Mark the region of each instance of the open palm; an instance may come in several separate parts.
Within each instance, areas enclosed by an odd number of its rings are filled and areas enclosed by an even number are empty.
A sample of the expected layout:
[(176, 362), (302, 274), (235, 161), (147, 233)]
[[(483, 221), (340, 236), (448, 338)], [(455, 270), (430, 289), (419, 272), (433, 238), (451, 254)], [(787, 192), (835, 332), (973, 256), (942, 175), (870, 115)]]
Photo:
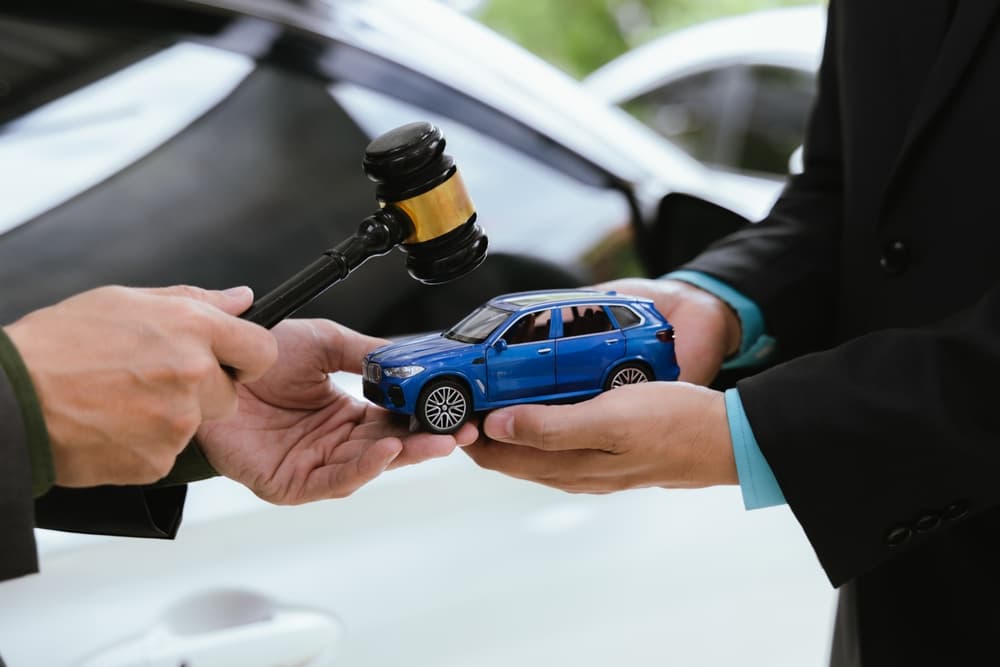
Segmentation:
[(359, 373), (363, 355), (386, 342), (368, 337), (326, 320), (288, 320), (273, 329), (279, 348), (278, 362), (258, 381), (238, 387), (239, 407), (236, 414), (225, 419), (204, 423), (196, 436), (207, 458), (218, 472), (245, 485), (263, 499), (280, 504), (294, 504), (347, 496), (387, 469), (448, 455), (459, 444), (469, 444), (477, 438), (476, 428), (468, 424), (453, 436), (410, 432), (409, 420), (346, 394), (330, 380), (328, 373), (342, 370)]

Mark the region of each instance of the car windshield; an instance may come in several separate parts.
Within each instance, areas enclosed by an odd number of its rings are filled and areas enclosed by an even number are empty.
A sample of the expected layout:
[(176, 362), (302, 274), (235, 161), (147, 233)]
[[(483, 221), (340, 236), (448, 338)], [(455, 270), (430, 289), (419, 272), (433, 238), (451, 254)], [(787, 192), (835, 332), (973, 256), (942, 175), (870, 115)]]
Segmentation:
[(466, 343), (475, 344), (482, 343), (510, 316), (510, 312), (499, 309), (490, 305), (486, 305), (476, 310), (456, 325), (442, 334), (444, 337)]

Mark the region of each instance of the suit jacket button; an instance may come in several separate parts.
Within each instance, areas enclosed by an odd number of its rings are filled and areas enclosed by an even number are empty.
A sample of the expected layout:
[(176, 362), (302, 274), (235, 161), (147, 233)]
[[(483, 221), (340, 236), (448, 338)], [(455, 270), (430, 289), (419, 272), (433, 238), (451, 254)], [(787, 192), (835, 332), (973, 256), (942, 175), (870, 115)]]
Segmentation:
[(940, 525), (940, 516), (934, 513), (927, 513), (918, 518), (914, 523), (914, 530), (919, 533), (925, 533), (933, 530)]
[(947, 520), (952, 521), (960, 519), (966, 516), (969, 511), (969, 505), (964, 501), (959, 501), (950, 505), (943, 511), (942, 516)]
[(886, 542), (889, 547), (898, 547), (908, 540), (909, 540), (912, 534), (910, 528), (904, 525), (900, 525), (889, 530), (885, 537)]
[(880, 261), (880, 265), (887, 274), (894, 275), (900, 274), (906, 269), (909, 264), (910, 258), (910, 251), (908, 245), (904, 242), (900, 240), (893, 240), (885, 243), (882, 247), (882, 251)]

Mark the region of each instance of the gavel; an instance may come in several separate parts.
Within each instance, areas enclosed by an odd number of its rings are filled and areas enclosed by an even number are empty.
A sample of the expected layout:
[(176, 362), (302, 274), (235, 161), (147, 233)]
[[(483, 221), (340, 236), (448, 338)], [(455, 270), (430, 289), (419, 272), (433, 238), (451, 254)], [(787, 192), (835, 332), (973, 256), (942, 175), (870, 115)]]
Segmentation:
[(422, 283), (431, 285), (445, 283), (467, 274), (483, 262), (487, 254), (488, 238), (476, 221), (477, 214), (452, 157), (444, 153), (446, 141), (441, 131), (430, 123), (420, 122), (401, 126), (376, 138), (367, 146), (362, 164), (365, 174), (374, 184), (378, 210), (363, 220), (355, 234), (322, 254), (319, 258), (255, 302), (241, 317), (269, 329), (345, 278), (369, 258), (386, 253), (398, 246), (407, 254), (406, 265), (410, 275)]

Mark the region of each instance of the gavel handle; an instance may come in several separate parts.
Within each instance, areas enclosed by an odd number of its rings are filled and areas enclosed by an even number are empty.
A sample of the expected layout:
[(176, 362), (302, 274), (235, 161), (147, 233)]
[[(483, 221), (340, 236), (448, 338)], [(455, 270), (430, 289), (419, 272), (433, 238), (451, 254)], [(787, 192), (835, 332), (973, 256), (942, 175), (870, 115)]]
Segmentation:
[(327, 289), (345, 278), (351, 270), (343, 255), (334, 251), (329, 251), (274, 289), (254, 302), (240, 317), (268, 328), (273, 327), (318, 296)]
[(371, 257), (384, 254), (392, 249), (411, 233), (412, 224), (407, 216), (392, 205), (378, 211), (364, 220), (356, 233), (333, 248), (326, 251), (316, 260), (258, 300), (239, 317), (269, 328), (274, 326), (332, 286), (345, 278), (355, 269)]

